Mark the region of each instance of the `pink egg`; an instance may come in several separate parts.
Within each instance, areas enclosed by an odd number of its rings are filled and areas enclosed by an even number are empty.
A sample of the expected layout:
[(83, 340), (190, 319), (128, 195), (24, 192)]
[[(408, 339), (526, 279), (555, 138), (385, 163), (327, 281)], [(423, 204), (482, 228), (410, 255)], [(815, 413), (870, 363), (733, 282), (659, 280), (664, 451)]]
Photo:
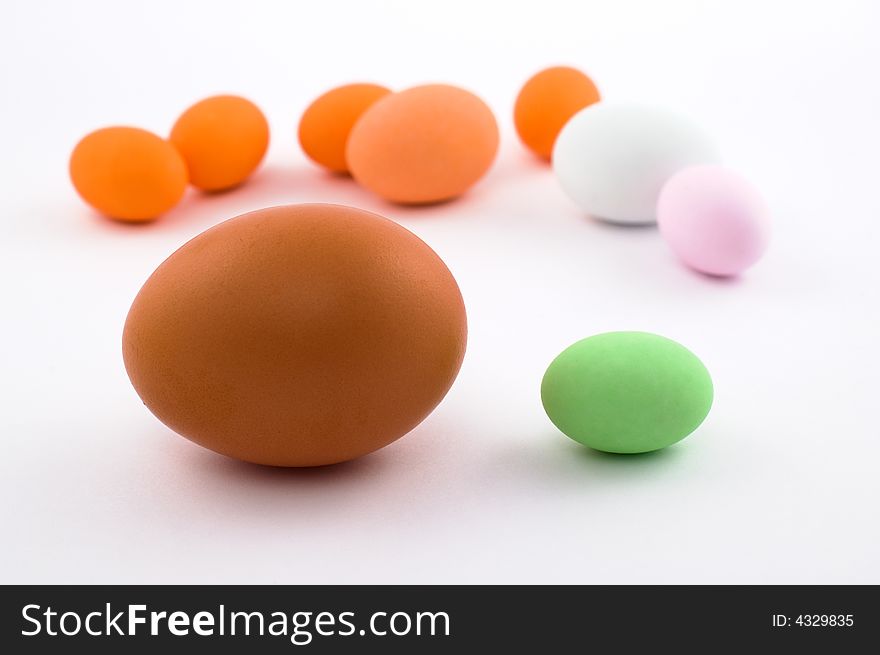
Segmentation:
[(719, 276), (731, 276), (739, 274), (757, 262), (765, 251), (769, 234), (768, 214), (763, 199), (753, 186), (739, 175), (721, 166), (713, 165), (702, 165), (687, 168), (677, 173), (666, 182), (659, 196), (656, 215), (660, 232), (677, 256), (689, 266), (703, 273)]

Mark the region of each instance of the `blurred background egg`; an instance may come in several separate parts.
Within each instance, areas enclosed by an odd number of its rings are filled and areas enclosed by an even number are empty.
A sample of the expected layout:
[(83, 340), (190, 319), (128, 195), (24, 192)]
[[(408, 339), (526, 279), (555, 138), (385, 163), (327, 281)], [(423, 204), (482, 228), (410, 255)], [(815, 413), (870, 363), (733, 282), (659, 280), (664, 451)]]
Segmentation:
[(740, 274), (759, 260), (766, 249), (769, 236), (769, 221), (767, 208), (759, 192), (739, 174), (720, 166), (706, 166), (688, 167), (670, 178), (661, 191), (657, 207), (658, 228), (669, 246), (684, 263), (698, 271), (715, 276), (731, 276)]
[(69, 163), (69, 172), (73, 185), (83, 200), (104, 215), (121, 221), (140, 222), (155, 219), (176, 205), (184, 194), (187, 182), (187, 168), (178, 151), (167, 141), (148, 131), (133, 127), (108, 127), (89, 133), (74, 147)]
[(523, 144), (539, 157), (549, 161), (559, 132), (572, 116), (582, 109), (600, 100), (600, 94), (592, 79), (579, 70), (565, 66), (557, 66), (540, 71), (529, 79), (522, 88), (515, 102), (514, 113), (514, 121), (517, 132)]
[(303, 114), (299, 124), (298, 134), (300, 145), (307, 156), (315, 162), (331, 171), (339, 173), (348, 173), (348, 167), (345, 157), (346, 146), (350, 132), (365, 110), (381, 98), (392, 92), (388, 89), (377, 84), (357, 83), (337, 87), (325, 93), (312, 102)]
[(191, 183), (202, 191), (219, 191), (237, 186), (247, 179), (261, 163), (269, 145), (269, 125), (261, 110), (252, 102), (242, 97), (231, 95), (220, 95), (207, 98), (188, 108), (178, 119), (172, 129), (170, 139), (186, 161)]
[(686, 118), (666, 109), (637, 105), (619, 105), (600, 102), (581, 110), (567, 123), (558, 136), (552, 157), (554, 171), (565, 192), (587, 213), (593, 217), (612, 222), (630, 224), (654, 224), (657, 200), (663, 184), (676, 172), (691, 165), (719, 162), (720, 156), (715, 144), (702, 130)]
[(225, 221), (189, 241), (160, 265), (140, 290), (129, 311), (123, 334), (123, 356), (131, 382), (147, 407), (172, 430), (205, 447), (240, 460), (276, 466), (317, 466), (349, 460), (387, 445), (416, 427), (444, 397), (456, 377), (466, 349), (466, 313), (457, 283), (441, 259), (420, 239), (400, 225), (366, 211), (337, 205), (307, 204), (262, 209)]
[(482, 100), (470, 92), (450, 85), (433, 84), (416, 87), (384, 97), (371, 106), (354, 126), (348, 141), (346, 156), (353, 178), (366, 188), (389, 201), (408, 204), (432, 203), (452, 199), (464, 193), (487, 172), (495, 158), (499, 141), (498, 127), (492, 111)]

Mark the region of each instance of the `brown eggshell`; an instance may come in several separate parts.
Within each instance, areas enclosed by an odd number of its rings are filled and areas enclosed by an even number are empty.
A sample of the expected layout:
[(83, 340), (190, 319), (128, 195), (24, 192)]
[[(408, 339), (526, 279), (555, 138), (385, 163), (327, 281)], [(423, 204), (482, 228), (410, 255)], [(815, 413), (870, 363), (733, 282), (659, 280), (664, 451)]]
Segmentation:
[(418, 237), (392, 221), (362, 210), (337, 205), (309, 204), (269, 208), (248, 213), (215, 226), (185, 244), (156, 269), (134, 300), (124, 327), (123, 354), (129, 377), (146, 406), (167, 426), (202, 446), (241, 460), (277, 466), (316, 466), (350, 460), (391, 443), (418, 425), (445, 396), (460, 368), (466, 345), (466, 315), (458, 285), (441, 259)]

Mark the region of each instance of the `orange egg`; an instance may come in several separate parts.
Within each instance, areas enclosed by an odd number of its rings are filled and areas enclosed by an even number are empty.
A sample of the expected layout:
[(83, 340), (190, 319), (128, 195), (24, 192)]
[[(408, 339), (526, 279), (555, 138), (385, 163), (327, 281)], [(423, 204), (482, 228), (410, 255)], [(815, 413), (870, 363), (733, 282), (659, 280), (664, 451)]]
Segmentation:
[(364, 186), (385, 199), (395, 202), (416, 204), (443, 201), (461, 195), (488, 171), (496, 155), (499, 139), (498, 127), (492, 112), (482, 100), (468, 91), (450, 85), (435, 84), (411, 88), (402, 92), (385, 96), (370, 107), (355, 125), (348, 140), (346, 156), (353, 177)]
[(516, 100), (514, 112), (514, 122), (520, 138), (525, 145), (537, 155), (549, 161), (558, 134), (571, 117), (582, 109), (600, 100), (599, 91), (591, 79), (585, 74), (574, 68), (561, 66), (546, 69), (536, 74), (525, 83)]
[(219, 191), (237, 186), (253, 173), (263, 159), (269, 145), (269, 125), (261, 110), (254, 104), (245, 98), (229, 95), (221, 95), (205, 99), (192, 106), (183, 113), (173, 127), (170, 139), (183, 156), (188, 166), (191, 183), (203, 191)]
[(379, 99), (391, 93), (390, 89), (374, 84), (358, 83), (335, 88), (318, 97), (305, 111), (300, 121), (298, 133), (300, 145), (307, 156), (320, 165), (332, 171), (342, 173), (349, 172), (345, 157), (346, 146), (350, 132), (357, 121), (366, 110)]
[(369, 453), (396, 440), (418, 425), (444, 397), (458, 373), (466, 347), (466, 315), (459, 288), (445, 264), (429, 246), (399, 224), (365, 211), (340, 205), (308, 204), (261, 209), (220, 223), (182, 246), (157, 268), (134, 299), (123, 333), (123, 360), (133, 385), (148, 408), (168, 426), (198, 444), (237, 459), (277, 466), (317, 466), (344, 461)]
[(136, 222), (152, 220), (176, 205), (184, 193), (187, 182), (187, 169), (181, 156), (171, 144), (151, 132), (133, 127), (108, 127), (90, 133), (77, 144), (70, 158), (69, 171), (73, 185), (83, 200), (105, 215), (118, 220)]

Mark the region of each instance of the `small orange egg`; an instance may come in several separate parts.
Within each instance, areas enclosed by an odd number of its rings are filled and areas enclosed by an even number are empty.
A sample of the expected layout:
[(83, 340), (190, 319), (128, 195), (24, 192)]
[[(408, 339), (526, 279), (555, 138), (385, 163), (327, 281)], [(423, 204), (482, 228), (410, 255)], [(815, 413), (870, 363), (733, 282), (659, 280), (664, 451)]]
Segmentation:
[(122, 221), (139, 222), (155, 219), (178, 203), (183, 195), (187, 182), (187, 169), (182, 157), (172, 145), (153, 133), (135, 127), (108, 127), (93, 132), (84, 137), (74, 148), (69, 164), (69, 172), (73, 185), (84, 201), (106, 216)]
[(569, 67), (560, 66), (546, 69), (536, 74), (525, 83), (515, 102), (514, 119), (517, 132), (523, 143), (538, 156), (549, 161), (558, 134), (571, 117), (582, 109), (600, 100), (600, 93), (591, 79), (579, 70)]
[(465, 90), (450, 85), (432, 84), (412, 88), (399, 93), (387, 95), (373, 104), (355, 125), (348, 140), (346, 158), (351, 172), (356, 181), (383, 198), (397, 203), (416, 204), (444, 201), (461, 195), (488, 171), (496, 155), (499, 139), (498, 127), (492, 111), (480, 98)]
[(349, 135), (356, 122), (371, 105), (391, 92), (388, 88), (374, 84), (358, 83), (337, 87), (318, 97), (305, 111), (300, 121), (298, 134), (301, 147), (308, 157), (325, 168), (338, 173), (348, 173), (348, 168), (345, 157), (345, 150)]
[(229, 95), (221, 95), (205, 99), (193, 105), (182, 114), (172, 129), (170, 140), (178, 149), (187, 163), (191, 184), (204, 191), (219, 191), (237, 186), (253, 173), (263, 159), (269, 145), (269, 125), (262, 111), (254, 104), (245, 98)]

